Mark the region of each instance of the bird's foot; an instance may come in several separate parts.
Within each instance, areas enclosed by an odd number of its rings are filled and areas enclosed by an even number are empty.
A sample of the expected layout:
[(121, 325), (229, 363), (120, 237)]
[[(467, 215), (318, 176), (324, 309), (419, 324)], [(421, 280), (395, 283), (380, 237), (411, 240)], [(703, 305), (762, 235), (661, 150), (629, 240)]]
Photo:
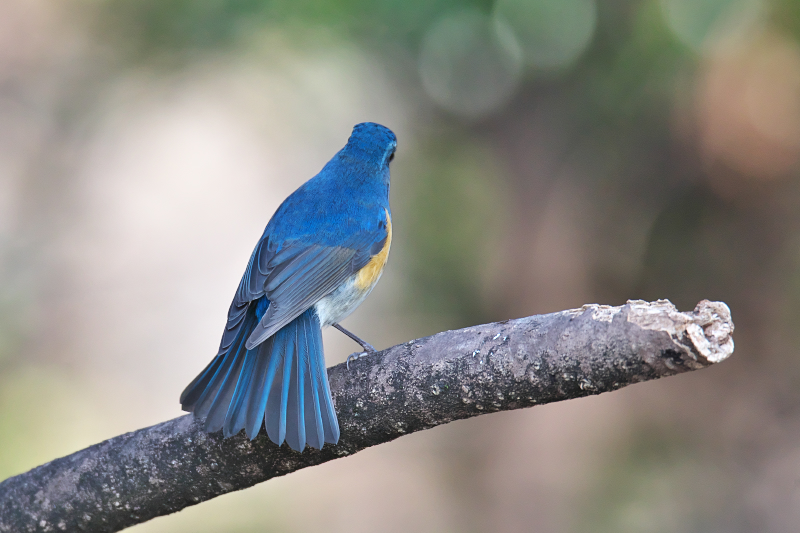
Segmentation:
[(351, 361), (354, 361), (362, 357), (376, 353), (376, 350), (370, 346), (369, 347), (365, 347), (365, 351), (361, 352), (356, 352), (351, 354), (347, 357), (346, 364), (346, 368), (350, 371), (349, 365)]
[(337, 323), (331, 325), (346, 335), (359, 344), (365, 350), (362, 352), (356, 352), (351, 354), (347, 357), (346, 364), (347, 369), (349, 370), (349, 364), (351, 360), (354, 361), (361, 357), (376, 353), (377, 350), (370, 344), (347, 330)]

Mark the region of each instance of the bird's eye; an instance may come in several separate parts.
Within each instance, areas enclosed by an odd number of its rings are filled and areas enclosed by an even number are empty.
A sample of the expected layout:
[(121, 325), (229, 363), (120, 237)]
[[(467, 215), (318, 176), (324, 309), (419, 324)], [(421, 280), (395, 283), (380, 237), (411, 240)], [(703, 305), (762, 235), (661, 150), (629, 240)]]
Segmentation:
[(395, 156), (395, 152), (392, 152), (388, 158), (388, 162), (392, 162)]

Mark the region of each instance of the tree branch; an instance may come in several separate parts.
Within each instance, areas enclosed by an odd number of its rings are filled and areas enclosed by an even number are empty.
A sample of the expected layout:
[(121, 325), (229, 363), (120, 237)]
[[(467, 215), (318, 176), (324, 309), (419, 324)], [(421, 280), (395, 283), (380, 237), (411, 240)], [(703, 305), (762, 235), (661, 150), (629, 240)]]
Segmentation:
[(692, 313), (680, 313), (666, 299), (655, 302), (631, 301), (620, 307), (589, 305), (572, 310), (449, 331), (393, 347), (353, 362), (348, 372), (343, 363), (329, 369), (330, 383), (341, 427), (340, 444), (300, 453), (272, 444), (263, 433), (251, 442), (242, 433), (224, 441), (221, 434), (206, 435), (190, 414), (108, 440), (0, 483), (0, 532), (65, 531), (112, 532), (293, 471), (355, 453), (363, 449), (448, 422), (491, 412), (514, 409), (612, 391), (630, 384), (702, 368), (725, 359), (733, 352), (733, 324), (726, 304), (702, 300)]

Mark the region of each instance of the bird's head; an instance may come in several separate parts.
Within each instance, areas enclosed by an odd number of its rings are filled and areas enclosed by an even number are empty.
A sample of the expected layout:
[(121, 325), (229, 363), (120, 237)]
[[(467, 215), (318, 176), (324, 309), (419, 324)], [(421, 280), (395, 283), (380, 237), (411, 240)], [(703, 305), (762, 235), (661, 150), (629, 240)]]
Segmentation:
[(370, 165), (375, 165), (380, 169), (388, 169), (389, 163), (393, 160), (397, 144), (396, 136), (391, 130), (377, 123), (366, 122), (355, 125), (352, 133), (343, 152), (350, 156), (361, 160)]

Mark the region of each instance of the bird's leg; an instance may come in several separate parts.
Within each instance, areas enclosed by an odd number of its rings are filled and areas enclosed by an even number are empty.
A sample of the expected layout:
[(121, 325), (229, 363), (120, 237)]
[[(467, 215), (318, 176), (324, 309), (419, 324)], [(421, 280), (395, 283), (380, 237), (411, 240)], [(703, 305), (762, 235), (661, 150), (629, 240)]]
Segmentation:
[(347, 368), (349, 371), (349, 364), (351, 360), (355, 360), (363, 356), (375, 353), (376, 349), (370, 344), (360, 338), (337, 323), (333, 323), (332, 326), (346, 335), (360, 345), (364, 350), (364, 352), (358, 352), (350, 354), (347, 358), (346, 363)]

